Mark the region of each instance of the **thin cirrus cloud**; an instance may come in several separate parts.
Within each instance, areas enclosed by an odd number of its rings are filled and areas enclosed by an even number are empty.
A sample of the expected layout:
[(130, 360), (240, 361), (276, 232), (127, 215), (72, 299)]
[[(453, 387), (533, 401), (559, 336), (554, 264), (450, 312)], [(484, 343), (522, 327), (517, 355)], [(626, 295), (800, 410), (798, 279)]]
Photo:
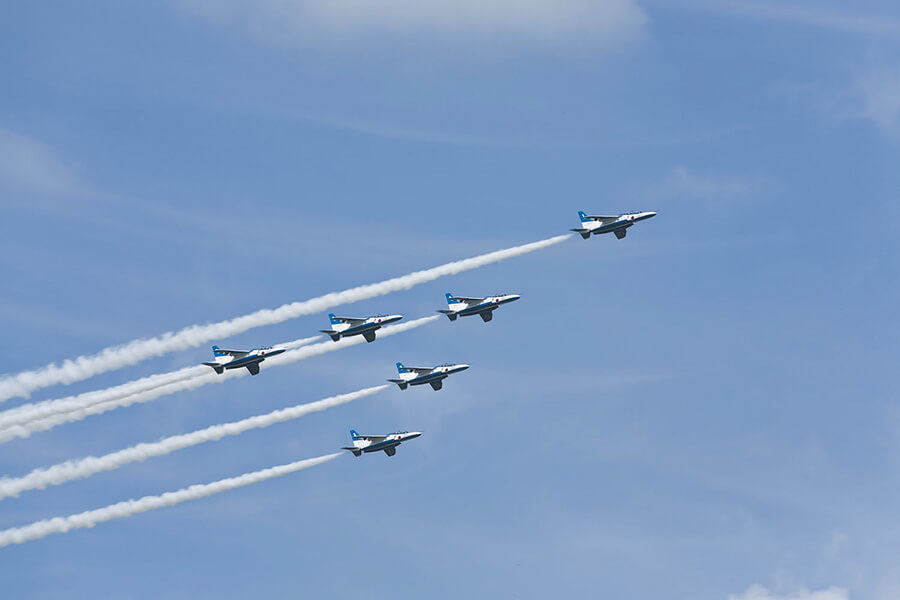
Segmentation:
[(728, 600), (849, 600), (849, 596), (847, 590), (835, 587), (830, 587), (826, 589), (815, 591), (810, 591), (802, 589), (792, 593), (784, 594), (773, 593), (766, 588), (756, 583), (741, 595), (729, 595)]
[(31, 137), (0, 128), (0, 180), (17, 187), (54, 195), (64, 195), (83, 191), (85, 186), (79, 178), (76, 168), (62, 159), (47, 145)]
[(884, 37), (900, 37), (900, 20), (889, 16), (863, 13), (856, 10), (848, 10), (838, 4), (830, 6), (820, 2), (779, 2), (735, 0), (679, 0), (679, 5), (684, 8), (701, 10), (711, 12), (766, 21), (789, 23), (801, 26), (817, 28), (858, 35)]
[(857, 78), (851, 92), (853, 99), (853, 106), (850, 110), (851, 116), (869, 121), (876, 125), (883, 133), (893, 138), (900, 138), (900, 68), (890, 67), (871, 71)]
[(179, 10), (221, 25), (238, 25), (246, 28), (256, 39), (273, 44), (305, 44), (337, 40), (358, 40), (380, 36), (435, 35), (446, 38), (463, 38), (480, 37), (492, 40), (515, 39), (553, 42), (577, 38), (599, 43), (622, 42), (639, 34), (646, 21), (645, 13), (635, 0), (459, 0), (452, 2), (433, 0), (385, 0), (381, 2), (361, 0), (177, 0)]

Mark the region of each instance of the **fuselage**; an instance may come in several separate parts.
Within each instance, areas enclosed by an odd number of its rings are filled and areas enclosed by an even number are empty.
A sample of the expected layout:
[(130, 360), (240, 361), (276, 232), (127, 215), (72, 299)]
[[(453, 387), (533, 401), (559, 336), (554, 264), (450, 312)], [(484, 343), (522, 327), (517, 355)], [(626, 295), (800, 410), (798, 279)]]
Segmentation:
[(332, 325), (332, 329), (340, 334), (344, 337), (363, 334), (368, 331), (374, 331), (388, 324), (396, 322), (402, 319), (402, 315), (380, 315), (367, 318), (363, 323), (355, 325), (348, 323), (337, 323)]
[(422, 374), (416, 373), (400, 373), (399, 375), (408, 385), (417, 385), (428, 384), (434, 381), (443, 379), (453, 374), (461, 372), (469, 368), (469, 364), (449, 364), (447, 365), (439, 365), (434, 367), (431, 372)]
[(333, 341), (337, 342), (343, 337), (349, 337), (358, 335), (362, 335), (368, 342), (373, 342), (376, 336), (375, 332), (384, 326), (398, 321), (402, 319), (403, 315), (377, 315), (366, 318), (338, 317), (333, 314), (329, 314), (332, 329), (328, 330), (319, 330), (324, 333), (330, 336)]
[(374, 442), (365, 439), (353, 441), (353, 446), (365, 453), (378, 452), (390, 447), (396, 446), (403, 442), (411, 440), (420, 436), (422, 432), (398, 432), (390, 434), (383, 440), (379, 442)]
[(477, 304), (467, 304), (462, 302), (448, 305), (449, 309), (454, 311), (460, 316), (469, 316), (478, 314), (486, 310), (491, 310), (502, 305), (518, 300), (522, 296), (515, 294), (505, 294), (486, 297), (483, 301)]
[(249, 364), (262, 362), (264, 360), (285, 352), (285, 349), (277, 348), (261, 348), (250, 350), (247, 355), (221, 363), (226, 370), (246, 367)]
[(642, 212), (626, 213), (618, 216), (616, 220), (608, 223), (597, 221), (590, 221), (583, 223), (584, 227), (591, 230), (592, 233), (597, 234), (607, 233), (630, 227), (638, 222), (654, 217), (657, 213), (650, 211), (646, 212)]

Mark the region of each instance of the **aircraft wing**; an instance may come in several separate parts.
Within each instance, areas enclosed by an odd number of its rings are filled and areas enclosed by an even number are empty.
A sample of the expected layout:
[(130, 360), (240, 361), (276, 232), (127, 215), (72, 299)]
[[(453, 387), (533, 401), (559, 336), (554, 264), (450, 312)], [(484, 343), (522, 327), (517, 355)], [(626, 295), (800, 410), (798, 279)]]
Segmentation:
[(468, 297), (454, 296), (450, 299), (461, 301), (467, 303), (476, 303), (484, 301), (484, 297), (475, 298), (477, 297)]
[(385, 435), (358, 435), (359, 438), (368, 440), (373, 443), (377, 443), (381, 442), (388, 437)]
[(434, 369), (434, 367), (414, 367), (404, 366), (405, 370), (413, 371), (417, 373), (431, 373)]
[(618, 215), (614, 216), (607, 216), (591, 215), (587, 218), (606, 224), (616, 221), (619, 217)]
[(219, 349), (218, 352), (226, 354), (231, 356), (235, 358), (241, 358), (249, 354), (249, 351), (235, 350)]
[(367, 319), (363, 318), (341, 317), (337, 316), (333, 318), (345, 323), (354, 324), (364, 323)]

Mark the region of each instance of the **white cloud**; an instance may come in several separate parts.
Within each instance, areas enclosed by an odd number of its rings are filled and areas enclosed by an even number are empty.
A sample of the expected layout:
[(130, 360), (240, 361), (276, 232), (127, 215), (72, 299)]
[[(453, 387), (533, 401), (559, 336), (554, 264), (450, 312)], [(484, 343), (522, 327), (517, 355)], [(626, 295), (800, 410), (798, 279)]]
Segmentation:
[(782, 2), (763, 2), (739, 0), (683, 0), (680, 4), (685, 7), (762, 20), (781, 22), (867, 36), (890, 37), (900, 37), (900, 20), (882, 15), (866, 15), (856, 11), (841, 10), (813, 2), (802, 3)]
[(58, 195), (71, 194), (83, 188), (74, 167), (60, 159), (52, 149), (37, 140), (0, 128), (0, 179), (17, 186), (42, 192)]
[(277, 44), (303, 44), (321, 40), (337, 39), (356, 42), (362, 36), (385, 35), (420, 35), (495, 39), (499, 37), (555, 41), (576, 37), (594, 42), (621, 42), (639, 33), (647, 18), (635, 0), (296, 0), (177, 0), (181, 10), (219, 24), (236, 24), (247, 28), (253, 36), (265, 42)]
[(886, 134), (893, 137), (900, 137), (900, 68), (892, 67), (872, 70), (856, 80), (852, 89), (853, 105), (849, 112), (851, 116), (871, 121)]
[(702, 175), (694, 173), (682, 166), (673, 168), (658, 186), (657, 192), (661, 195), (679, 198), (690, 198), (711, 201), (745, 198), (760, 192), (764, 187), (763, 182), (758, 178), (734, 175)]
[(729, 600), (849, 600), (849, 596), (847, 590), (835, 587), (830, 587), (826, 589), (817, 591), (809, 591), (802, 589), (792, 593), (784, 595), (774, 593), (759, 584), (755, 584), (742, 594), (738, 595), (729, 595)]

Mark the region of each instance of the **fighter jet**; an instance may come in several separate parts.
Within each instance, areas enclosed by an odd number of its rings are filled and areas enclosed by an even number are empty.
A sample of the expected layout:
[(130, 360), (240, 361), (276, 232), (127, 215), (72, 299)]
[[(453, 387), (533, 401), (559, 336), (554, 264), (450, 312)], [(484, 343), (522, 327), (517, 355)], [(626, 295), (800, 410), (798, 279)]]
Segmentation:
[(570, 230), (579, 233), (585, 241), (590, 238), (591, 234), (600, 234), (613, 232), (618, 239), (622, 239), (626, 237), (627, 229), (637, 222), (651, 218), (655, 216), (657, 212), (634, 212), (624, 213), (617, 216), (589, 216), (585, 213), (579, 210), (578, 214), (581, 222), (581, 227)]
[(438, 312), (446, 315), (451, 321), (455, 321), (458, 317), (463, 316), (479, 315), (485, 323), (492, 320), (493, 312), (500, 306), (520, 299), (521, 295), (511, 294), (501, 294), (485, 297), (468, 297), (454, 296), (450, 293), (446, 293), (446, 297), (448, 305), (448, 310), (439, 310)]
[(343, 447), (342, 449), (349, 450), (357, 457), (364, 453), (369, 453), (383, 451), (390, 457), (395, 455), (397, 446), (406, 441), (414, 439), (420, 436), (422, 432), (397, 432), (385, 435), (360, 435), (354, 430), (350, 430), (351, 438), (353, 442), (353, 447)]
[(406, 367), (399, 361), (396, 365), (400, 378), (398, 379), (388, 379), (388, 381), (397, 384), (401, 390), (406, 390), (408, 386), (428, 384), (436, 391), (442, 389), (442, 381), (453, 374), (461, 372), (469, 368), (468, 364), (449, 364), (439, 365), (432, 367)]
[(366, 318), (338, 317), (331, 313), (329, 315), (332, 326), (332, 330), (319, 330), (321, 332), (329, 335), (333, 341), (338, 342), (342, 337), (347, 337), (357, 335), (362, 335), (367, 342), (373, 342), (376, 337), (375, 331), (388, 324), (401, 320), (403, 315), (377, 315)]
[(217, 374), (221, 374), (226, 370), (241, 368), (246, 367), (251, 375), (258, 375), (260, 368), (259, 364), (267, 358), (280, 354), (286, 351), (284, 348), (263, 347), (246, 351), (238, 350), (225, 350), (221, 349), (217, 346), (211, 346), (215, 357), (215, 362), (204, 362), (202, 364), (213, 368)]

